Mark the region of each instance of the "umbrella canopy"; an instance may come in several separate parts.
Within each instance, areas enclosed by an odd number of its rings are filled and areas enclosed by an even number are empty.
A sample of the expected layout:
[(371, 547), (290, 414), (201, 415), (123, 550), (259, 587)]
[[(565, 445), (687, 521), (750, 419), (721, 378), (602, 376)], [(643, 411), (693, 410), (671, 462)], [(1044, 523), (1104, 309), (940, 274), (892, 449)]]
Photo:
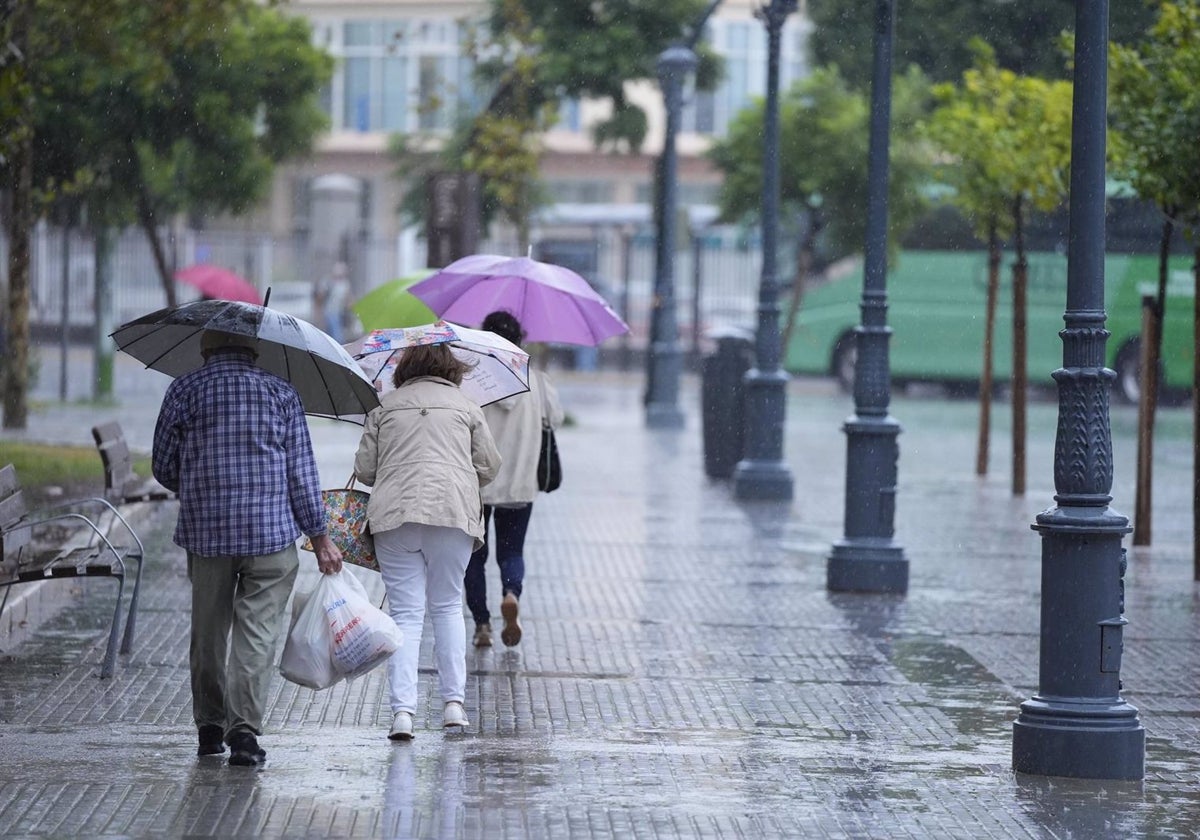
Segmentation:
[(529, 390), (529, 356), (523, 350), (495, 333), (471, 329), (443, 321), (415, 327), (375, 330), (357, 342), (344, 346), (358, 361), (367, 375), (381, 391), (392, 390), (392, 378), (397, 361), (406, 348), (447, 342), (455, 356), (472, 366), (471, 371), (465, 375), (461, 387), (463, 393), (482, 406)]
[(423, 325), (434, 321), (438, 318), (425, 303), (410, 293), (409, 287), (430, 275), (432, 270), (423, 270), (417, 273), (382, 284), (357, 300), (351, 307), (363, 328), (369, 330)]
[(175, 279), (195, 288), (206, 298), (262, 304), (263, 298), (252, 284), (232, 271), (215, 265), (199, 263), (180, 270), (175, 273)]
[(364, 374), (357, 362), (327, 334), (305, 321), (266, 307), (247, 303), (218, 300), (203, 300), (153, 312), (120, 326), (111, 335), (119, 349), (133, 356), (150, 368), (176, 377), (202, 367), (201, 336), (208, 329), (258, 339), (257, 366), (289, 381), (298, 391), (305, 413), (355, 421), (380, 404), (375, 387)]
[(583, 277), (564, 267), (527, 258), (512, 258), (494, 255), (473, 255), (461, 259), (410, 287), (411, 293), (425, 302), (438, 316), (457, 322), (479, 324), (492, 311), (507, 310), (520, 321), (529, 341), (562, 343), (595, 346), (607, 338), (627, 332), (629, 327)]

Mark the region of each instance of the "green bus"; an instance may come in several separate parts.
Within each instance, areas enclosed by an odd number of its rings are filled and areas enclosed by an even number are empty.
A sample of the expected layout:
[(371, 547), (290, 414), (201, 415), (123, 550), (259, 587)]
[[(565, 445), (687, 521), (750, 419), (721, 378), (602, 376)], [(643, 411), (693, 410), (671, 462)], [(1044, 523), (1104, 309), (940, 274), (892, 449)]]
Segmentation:
[[(912, 382), (934, 382), (970, 392), (977, 389), (982, 370), (986, 310), (987, 254), (982, 248), (971, 250), (904, 249), (887, 270), (887, 322), (893, 331), (889, 347), (892, 382), (900, 386)], [(789, 372), (834, 375), (845, 389), (852, 389), (855, 353), (854, 331), (860, 320), (863, 268), (860, 261), (830, 280), (810, 287), (802, 300), (783, 363)], [(1108, 332), (1107, 365), (1115, 371), (1114, 399), (1136, 403), (1139, 392), (1139, 353), (1143, 295), (1157, 294), (1158, 260), (1152, 231), (1144, 253), (1109, 253), (1105, 261), (1105, 302)], [(1064, 249), (1028, 251), (1027, 326), (1027, 381), (1052, 385), (1051, 372), (1062, 365), (1061, 331), (1066, 303), (1067, 258)], [(1194, 285), (1190, 257), (1177, 252), (1170, 257), (1162, 356), (1165, 389), (1191, 389)], [(1006, 249), (1001, 270), (994, 339), (994, 379), (1000, 383), (1012, 378), (1012, 344), (1011, 251)]]

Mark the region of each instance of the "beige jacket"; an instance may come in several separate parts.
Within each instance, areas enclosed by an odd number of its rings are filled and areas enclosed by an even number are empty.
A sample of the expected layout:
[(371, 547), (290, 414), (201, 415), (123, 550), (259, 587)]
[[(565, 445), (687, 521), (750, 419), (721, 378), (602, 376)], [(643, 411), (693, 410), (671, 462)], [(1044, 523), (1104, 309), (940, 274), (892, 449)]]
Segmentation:
[(541, 441), (541, 430), (543, 423), (557, 429), (563, 421), (563, 412), (554, 386), (543, 372), (530, 369), (530, 392), (513, 396), (484, 407), (483, 412), (503, 460), (503, 464), (495, 480), (482, 490), (483, 503), (490, 505), (518, 504), (532, 502), (538, 493), (536, 473)]
[(458, 528), (475, 538), (475, 548), (481, 547), (483, 532), (480, 487), (493, 480), (501, 466), (501, 458), (480, 407), (461, 393), (453, 383), (437, 377), (419, 377), (382, 396), (381, 405), (368, 414), (355, 460), (355, 473), (360, 481), (374, 488), (368, 506), (368, 519), (371, 531), (378, 533), (409, 522)]

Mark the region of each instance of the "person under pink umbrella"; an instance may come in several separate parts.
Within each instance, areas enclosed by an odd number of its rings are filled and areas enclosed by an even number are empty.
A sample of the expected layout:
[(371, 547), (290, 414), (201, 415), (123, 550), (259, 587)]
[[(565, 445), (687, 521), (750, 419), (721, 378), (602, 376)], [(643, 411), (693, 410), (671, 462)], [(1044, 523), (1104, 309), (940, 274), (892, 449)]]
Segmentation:
[(175, 279), (197, 289), (205, 299), (234, 301), (262, 305), (264, 301), (255, 286), (229, 269), (206, 263), (198, 263), (175, 272)]

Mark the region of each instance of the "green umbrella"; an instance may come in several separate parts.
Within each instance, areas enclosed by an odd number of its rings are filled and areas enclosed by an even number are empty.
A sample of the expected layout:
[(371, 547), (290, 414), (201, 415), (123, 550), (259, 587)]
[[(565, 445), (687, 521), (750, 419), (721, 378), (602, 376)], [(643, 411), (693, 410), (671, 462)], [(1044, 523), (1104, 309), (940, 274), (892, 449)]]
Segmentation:
[(380, 285), (356, 301), (351, 307), (365, 331), (384, 329), (417, 326), (437, 321), (437, 317), (424, 303), (409, 292), (408, 287), (433, 274), (432, 268), (423, 270)]

